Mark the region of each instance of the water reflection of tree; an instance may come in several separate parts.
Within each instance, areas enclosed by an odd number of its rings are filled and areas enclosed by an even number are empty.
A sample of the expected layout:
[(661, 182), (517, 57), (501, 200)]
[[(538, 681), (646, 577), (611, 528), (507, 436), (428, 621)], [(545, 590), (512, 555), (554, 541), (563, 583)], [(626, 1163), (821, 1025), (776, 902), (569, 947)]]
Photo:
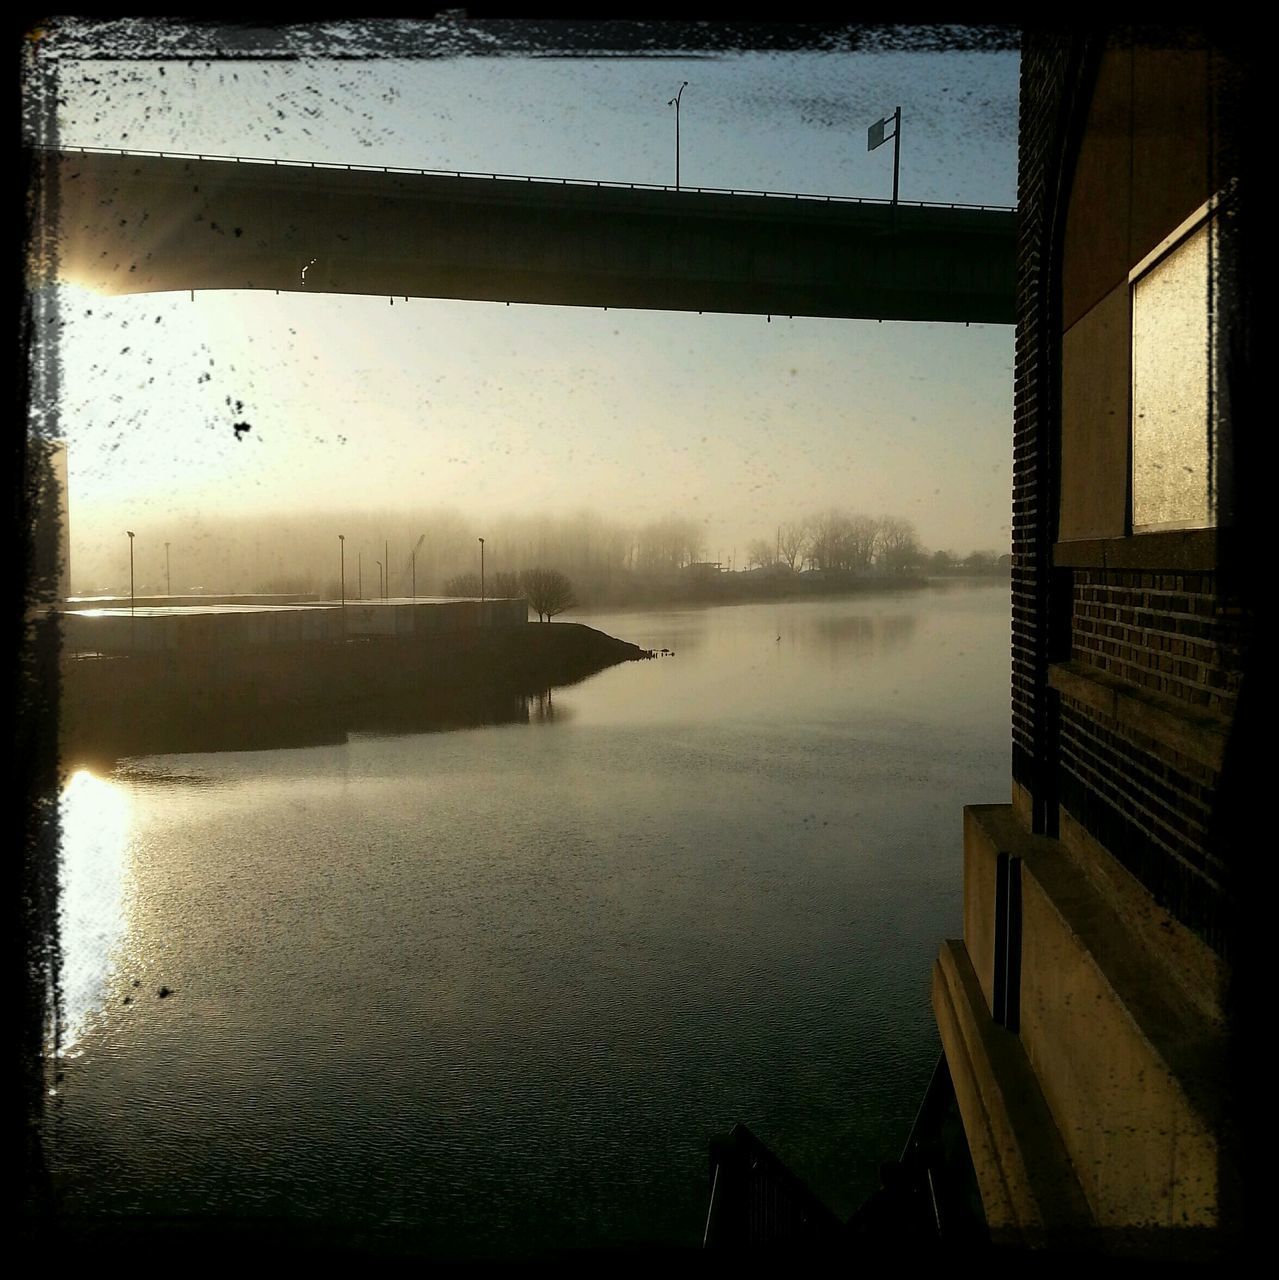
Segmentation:
[(866, 616), (862, 615), (823, 617), (813, 619), (809, 627), (798, 630), (798, 637), (803, 644), (806, 631), (816, 644), (826, 651), (862, 656), (903, 649), (912, 641), (918, 622), (916, 614)]
[(546, 689), (527, 698), (529, 722), (542, 724), (563, 723), (572, 718), (572, 709), (561, 703), (555, 702), (553, 698), (553, 688)]

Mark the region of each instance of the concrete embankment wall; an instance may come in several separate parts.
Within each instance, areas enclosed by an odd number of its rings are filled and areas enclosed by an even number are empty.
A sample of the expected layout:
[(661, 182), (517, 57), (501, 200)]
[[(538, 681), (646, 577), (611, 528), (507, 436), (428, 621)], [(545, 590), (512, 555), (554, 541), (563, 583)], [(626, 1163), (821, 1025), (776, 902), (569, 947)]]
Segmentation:
[(524, 626), (528, 616), (527, 602), (518, 598), (491, 600), (388, 601), (285, 605), (203, 604), (180, 607), (99, 608), (66, 612), (62, 619), (64, 650), (71, 653), (96, 653), (121, 656), (149, 653), (191, 653), (206, 657), (228, 650), (281, 649), (340, 642), (344, 637), (426, 637)]

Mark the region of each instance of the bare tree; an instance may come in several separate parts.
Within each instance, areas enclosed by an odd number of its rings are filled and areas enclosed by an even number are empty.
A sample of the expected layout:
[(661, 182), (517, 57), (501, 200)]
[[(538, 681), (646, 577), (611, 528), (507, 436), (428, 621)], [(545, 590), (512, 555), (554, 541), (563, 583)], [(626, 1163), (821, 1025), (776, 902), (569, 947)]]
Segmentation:
[(517, 598), (525, 593), (521, 575), (504, 571), (487, 575), (483, 585), (478, 574), (472, 571), (456, 575), (444, 582), (445, 595), (469, 598), (480, 597), (482, 584), (485, 597), (490, 599)]
[(850, 526), (849, 518), (837, 509), (832, 509), (812, 520), (808, 551), (809, 559), (814, 568), (821, 571), (847, 567)]
[(577, 605), (573, 587), (568, 578), (556, 569), (534, 568), (523, 571), (521, 582), (529, 604), (539, 615), (539, 621), (547, 622), (554, 616)]
[(879, 522), (880, 534), (877, 552), (877, 561), (887, 572), (904, 573), (918, 562), (921, 553), (914, 526), (908, 521), (895, 517), (882, 517)]
[(519, 574), (504, 571), (495, 573), (490, 577), (486, 584), (486, 595), (492, 599), (515, 598), (524, 594), (523, 586)]
[(868, 570), (875, 559), (883, 532), (884, 520), (862, 515), (855, 515), (850, 519), (847, 538), (849, 567), (858, 570)]
[(809, 538), (808, 521), (802, 520), (789, 522), (782, 525), (780, 531), (780, 549), (781, 557), (791, 570), (795, 571), (802, 562), (807, 550)]
[(967, 572), (977, 574), (991, 572), (997, 565), (998, 553), (992, 550), (974, 550), (964, 559), (963, 564)]
[(765, 539), (754, 539), (747, 547), (748, 567), (753, 568), (766, 568), (774, 562), (774, 546)]
[(637, 565), (644, 572), (666, 572), (679, 569), (698, 560), (702, 551), (702, 530), (696, 521), (685, 518), (669, 517), (645, 525), (638, 530)]
[(479, 598), (481, 591), (481, 585), (479, 575), (473, 571), (453, 576), (444, 583), (444, 592), (446, 596), (469, 598)]

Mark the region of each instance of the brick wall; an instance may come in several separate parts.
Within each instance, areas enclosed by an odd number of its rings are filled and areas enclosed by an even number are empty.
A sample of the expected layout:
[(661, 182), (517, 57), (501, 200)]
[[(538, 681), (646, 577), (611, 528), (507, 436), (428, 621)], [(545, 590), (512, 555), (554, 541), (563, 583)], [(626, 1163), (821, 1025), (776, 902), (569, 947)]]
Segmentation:
[(1231, 716), (1238, 693), (1242, 636), (1240, 620), (1220, 610), (1214, 574), (1079, 570), (1074, 573), (1071, 659), (1198, 707)]
[[(1225, 957), (1229, 881), (1215, 824), (1220, 779), (1216, 770), (1065, 696), (1061, 702), (1059, 792), (1061, 805), (1148, 889), (1159, 904)], [(1188, 714), (1216, 713), (1225, 723), (1233, 713), (1240, 686), (1239, 654), (1245, 639), (1242, 618), (1221, 608), (1213, 572), (1074, 571), (1071, 658), (1078, 663), (1185, 704)]]
[(1066, 697), (1062, 699), (1060, 741), (1060, 799), (1063, 807), (1151, 893), (1156, 902), (1220, 954), (1225, 955), (1227, 875), (1212, 832), (1219, 780), (1215, 771), (1127, 728), (1122, 730), (1105, 716)]
[(1048, 697), (1050, 556), (1054, 518), (1051, 509), (1053, 360), (1057, 343), (1051, 301), (1052, 222), (1064, 132), (1064, 96), (1073, 61), (1068, 39), (1027, 33), (1022, 45), (1018, 172), (1017, 318), (1015, 344), (1011, 550), (1012, 640), (1011, 652), (1012, 778), (1039, 800), (1037, 822), (1042, 821), (1051, 788), (1052, 700)]

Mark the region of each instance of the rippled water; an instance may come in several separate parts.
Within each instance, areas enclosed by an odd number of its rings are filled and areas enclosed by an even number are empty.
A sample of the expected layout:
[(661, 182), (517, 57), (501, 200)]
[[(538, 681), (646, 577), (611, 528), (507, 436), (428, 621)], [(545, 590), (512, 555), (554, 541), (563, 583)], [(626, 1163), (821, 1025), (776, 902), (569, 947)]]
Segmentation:
[(1006, 582), (855, 599), (579, 616), (592, 626), (675, 657), (619, 666), (544, 701), (531, 723), (447, 733), (359, 737), (340, 747), (132, 759), (106, 779), (77, 775), (63, 800), (68, 1059), (49, 1117), (50, 1156), (69, 1208), (79, 1212), (281, 1218), (401, 1232), (438, 1251), (504, 1253), (640, 1242), (699, 1243), (707, 1209), (707, 1138), (743, 1119), (843, 1215), (877, 1185), (878, 1162), (898, 1155), (939, 1048), (927, 992), (940, 938), (960, 932), (961, 806), (1007, 797), (1009, 602)]

